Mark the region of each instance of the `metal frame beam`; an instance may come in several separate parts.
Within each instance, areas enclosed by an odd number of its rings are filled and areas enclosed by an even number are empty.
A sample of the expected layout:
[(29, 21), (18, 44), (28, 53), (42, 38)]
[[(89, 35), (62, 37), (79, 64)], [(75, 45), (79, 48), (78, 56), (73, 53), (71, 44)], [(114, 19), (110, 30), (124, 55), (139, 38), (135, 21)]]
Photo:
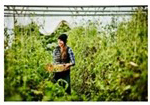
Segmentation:
[(42, 17), (47, 16), (45, 17), (50, 16), (122, 16), (131, 15), (135, 15), (133, 14), (126, 14), (128, 13), (124, 14), (15, 14), (11, 13), (13, 14), (9, 13), (11, 14), (8, 13), (3, 16), (8, 17), (13, 17), (14, 14), (16, 17), (33, 17), (31, 16), (36, 17), (44, 16)]
[[(37, 12), (138, 12), (134, 10), (130, 11), (132, 10), (118, 10), (120, 11), (116, 10), (42, 10), (28, 9), (23, 9), (25, 10), (19, 9), (4, 9), (4, 11), (15, 11), (13, 10), (18, 11), (24, 11)], [(148, 10), (143, 10), (145, 12)]]
[(3, 5), (7, 7), (7, 6), (11, 7), (9, 6), (14, 7), (43, 7), (56, 8), (69, 8), (67, 7), (71, 8), (72, 6), (72, 8), (77, 7), (84, 7), (85, 9), (85, 7), (89, 8), (90, 6), (91, 8), (95, 7), (93, 8), (98, 7), (148, 7), (148, 5)]
[[(123, 7), (141, 7), (143, 8), (143, 13), (149, 11), (144, 7), (149, 7), (146, 5), (76, 5), (78, 6), (72, 5), (4, 5), (5, 9), (4, 10), (4, 16), (7, 17), (16, 17), (39, 16), (111, 16), (128, 15), (134, 15), (134, 12), (136, 12), (136, 10), (120, 10), (120, 8)], [(106, 10), (104, 9), (108, 7), (118, 8), (119, 10)], [(67, 8), (70, 10), (60, 10), (56, 10), (59, 8)], [(97, 10), (89, 10), (89, 8), (95, 8), (98, 7), (99, 9)], [(51, 10), (49, 9), (48, 11), (48, 8), (58, 8), (56, 9)], [(26, 8), (25, 7), (33, 7), (32, 9)], [(16, 7), (23, 7), (22, 9)], [(71, 8), (75, 9), (73, 10), (69, 9)], [(88, 8), (88, 10), (85, 10), (85, 8)], [(103, 10), (99, 10), (101, 7), (102, 9)], [(44, 13), (42, 15), (41, 11), (42, 12)], [(42, 8), (42, 9), (40, 8), (41, 6)], [(39, 11), (40, 13), (38, 13)], [(55, 12), (57, 13), (54, 13)]]

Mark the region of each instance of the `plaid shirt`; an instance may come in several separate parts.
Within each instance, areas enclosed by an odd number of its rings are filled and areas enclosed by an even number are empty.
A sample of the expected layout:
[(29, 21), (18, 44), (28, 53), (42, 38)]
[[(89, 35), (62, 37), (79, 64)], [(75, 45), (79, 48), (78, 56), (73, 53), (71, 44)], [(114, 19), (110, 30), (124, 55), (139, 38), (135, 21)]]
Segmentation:
[(57, 46), (54, 51), (53, 54), (53, 60), (54, 64), (60, 64), (67, 63), (71, 62), (74, 66), (75, 64), (75, 59), (74, 54), (71, 48), (67, 46), (68, 56), (66, 62), (62, 62), (61, 57), (60, 47), (58, 46)]

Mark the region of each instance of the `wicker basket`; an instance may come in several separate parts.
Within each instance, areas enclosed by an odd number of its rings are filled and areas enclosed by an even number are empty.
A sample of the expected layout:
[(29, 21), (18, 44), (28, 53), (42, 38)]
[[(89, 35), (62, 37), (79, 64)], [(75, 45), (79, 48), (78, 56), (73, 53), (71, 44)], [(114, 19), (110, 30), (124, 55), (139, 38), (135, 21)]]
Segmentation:
[(65, 70), (65, 66), (62, 64), (55, 65), (49, 64), (47, 64), (45, 68), (47, 70), (45, 71), (52, 72), (61, 72)]

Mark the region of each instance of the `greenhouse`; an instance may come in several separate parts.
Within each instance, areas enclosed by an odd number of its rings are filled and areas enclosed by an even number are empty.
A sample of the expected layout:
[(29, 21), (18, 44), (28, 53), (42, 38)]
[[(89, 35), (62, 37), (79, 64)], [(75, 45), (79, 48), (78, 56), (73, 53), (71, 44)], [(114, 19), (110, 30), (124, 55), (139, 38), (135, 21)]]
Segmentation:
[[(148, 101), (148, 5), (62, 5), (5, 5), (4, 8), (4, 100), (7, 101)], [(55, 72), (49, 72), (45, 69), (47, 64), (53, 64), (53, 52), (58, 43), (58, 37), (62, 34), (67, 34), (68, 36), (67, 45), (71, 47), (75, 57), (76, 65), (70, 68), (71, 88), (71, 94), (66, 93), (66, 89), (59, 84), (64, 83), (66, 88), (69, 84), (64, 80), (60, 80), (55, 83), (54, 78)]]

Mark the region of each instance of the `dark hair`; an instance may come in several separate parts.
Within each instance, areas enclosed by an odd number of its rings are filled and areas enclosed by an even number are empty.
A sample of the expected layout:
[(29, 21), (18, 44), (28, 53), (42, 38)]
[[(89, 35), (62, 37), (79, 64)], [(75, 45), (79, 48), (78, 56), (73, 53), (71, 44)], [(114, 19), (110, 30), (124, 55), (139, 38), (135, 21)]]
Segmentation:
[[(67, 58), (67, 47), (66, 46), (62, 48), (64, 49), (61, 50), (61, 59), (64, 60)], [(66, 45), (68, 36), (66, 34), (62, 34), (57, 38), (63, 41), (64, 43), (64, 45)]]
[(57, 38), (63, 41), (65, 45), (67, 42), (67, 38), (69, 37), (65, 34), (62, 34)]

